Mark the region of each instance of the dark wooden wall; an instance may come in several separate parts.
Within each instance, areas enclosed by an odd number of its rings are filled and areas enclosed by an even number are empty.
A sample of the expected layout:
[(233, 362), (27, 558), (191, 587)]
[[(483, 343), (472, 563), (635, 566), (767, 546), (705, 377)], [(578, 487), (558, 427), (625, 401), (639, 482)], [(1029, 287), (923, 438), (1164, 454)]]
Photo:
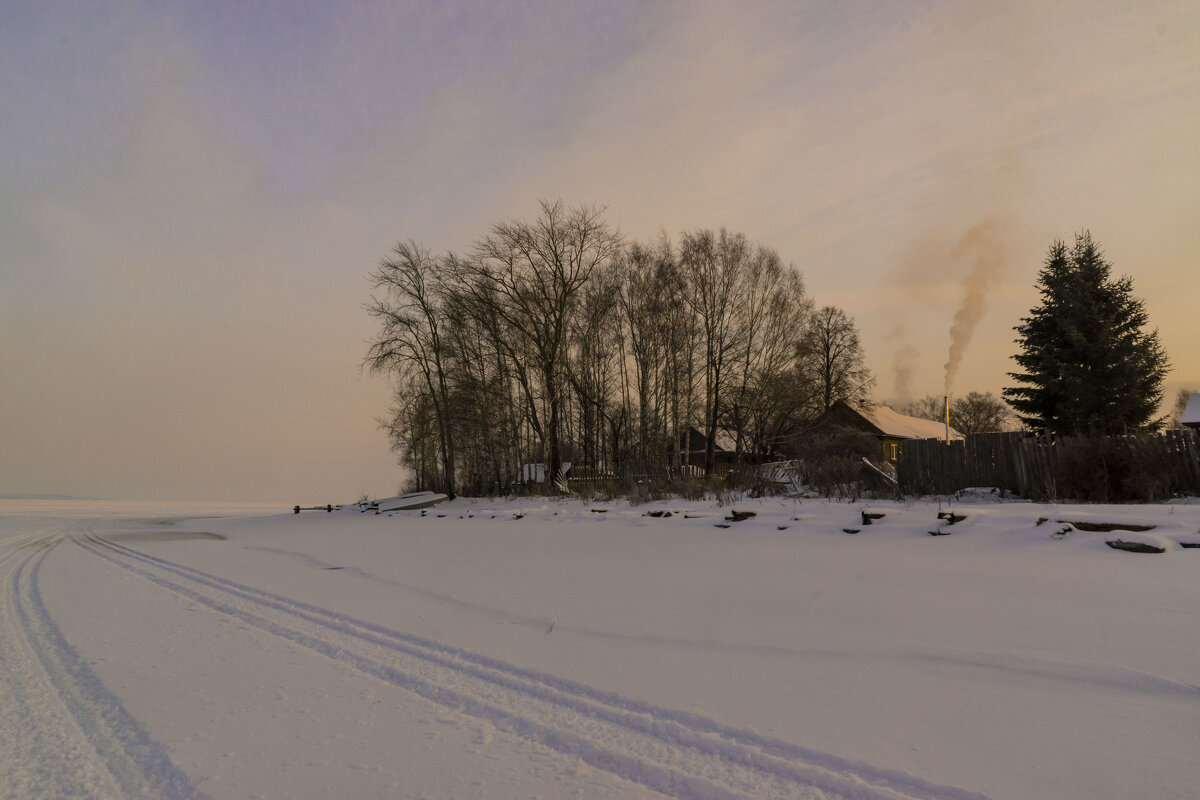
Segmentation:
[(971, 487), (994, 487), (1031, 500), (1075, 499), (1097, 502), (1156, 501), (1178, 496), (1200, 496), (1200, 436), (1189, 430), (1169, 430), (1162, 433), (1090, 438), (1040, 436), (1022, 432), (970, 435), (963, 441), (914, 440), (905, 442), (896, 468), (901, 491), (912, 494), (949, 494)]

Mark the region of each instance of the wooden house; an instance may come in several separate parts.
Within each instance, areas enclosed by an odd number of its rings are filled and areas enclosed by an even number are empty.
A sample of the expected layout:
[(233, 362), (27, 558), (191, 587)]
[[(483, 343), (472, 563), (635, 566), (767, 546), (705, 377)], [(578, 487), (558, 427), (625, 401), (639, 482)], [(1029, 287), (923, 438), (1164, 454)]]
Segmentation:
[[(679, 436), (679, 450), (680, 462), (683, 466), (704, 467), (706, 447), (708, 440), (706, 434), (696, 427), (691, 427)], [(732, 431), (718, 428), (714, 440), (714, 465), (732, 465), (737, 458), (736, 436)]]
[[(886, 406), (878, 405), (856, 406), (840, 401), (821, 415), (816, 424), (816, 430), (838, 428), (861, 431), (871, 435), (879, 440), (881, 448), (880, 456), (887, 462), (895, 466), (904, 441), (916, 439), (946, 439), (947, 427), (945, 423), (904, 415)], [(965, 437), (957, 431), (949, 427), (949, 440), (961, 440)]]

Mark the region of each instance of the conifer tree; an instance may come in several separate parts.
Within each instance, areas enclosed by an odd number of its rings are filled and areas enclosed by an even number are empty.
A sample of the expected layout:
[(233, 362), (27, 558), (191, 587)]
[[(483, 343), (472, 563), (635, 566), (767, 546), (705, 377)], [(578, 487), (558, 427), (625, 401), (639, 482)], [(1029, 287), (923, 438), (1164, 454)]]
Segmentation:
[(1134, 296), (1131, 277), (1111, 278), (1111, 266), (1087, 230), (1077, 236), (1072, 250), (1059, 240), (1051, 246), (1037, 282), (1042, 301), (1017, 328), (1020, 351), (1013, 357), (1023, 371), (1008, 374), (1019, 385), (1002, 390), (1005, 398), (1023, 422), (1036, 431), (1068, 435), (1121, 433), (1160, 426), (1155, 416), (1162, 397), (1162, 383), (1169, 365), (1155, 330), (1147, 330), (1148, 316), (1142, 300)]

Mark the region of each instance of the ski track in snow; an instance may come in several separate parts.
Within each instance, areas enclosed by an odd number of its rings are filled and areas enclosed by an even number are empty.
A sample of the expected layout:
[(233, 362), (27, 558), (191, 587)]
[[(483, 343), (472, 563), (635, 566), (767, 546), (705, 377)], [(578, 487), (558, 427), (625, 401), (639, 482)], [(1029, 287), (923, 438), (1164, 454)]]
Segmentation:
[(38, 588), (38, 575), (45, 559), (67, 534), (60, 531), (38, 531), (6, 539), (0, 545), (5, 597), (0, 612), (0, 794), (8, 798), (155, 798), (183, 800), (205, 797), (170, 760), (163, 746), (153, 740), (80, 658), (50, 617)]
[[(849, 798), (864, 800), (980, 800), (981, 794), (939, 786), (908, 775), (842, 759), (686, 712), (660, 707), (340, 614), (334, 611), (235, 582), (86, 533), (73, 540), (90, 553), (155, 584), (252, 627), (341, 662), (385, 682), (403, 688), (456, 713), (482, 720), (508, 732), (670, 797), (715, 800), (768, 797)], [(123, 710), (93, 677), (73, 680), (87, 708)], [(36, 594), (36, 572), (42, 553), (29, 580), (27, 606), (47, 629), (53, 626)], [(170, 785), (162, 797), (198, 797), (189, 785)], [(124, 745), (102, 759), (109, 766), (137, 748)], [(122, 718), (116, 732), (137, 730), (135, 721)], [(70, 650), (60, 636), (51, 636), (56, 645), (42, 649)], [(67, 675), (69, 669), (47, 670), (48, 675)]]

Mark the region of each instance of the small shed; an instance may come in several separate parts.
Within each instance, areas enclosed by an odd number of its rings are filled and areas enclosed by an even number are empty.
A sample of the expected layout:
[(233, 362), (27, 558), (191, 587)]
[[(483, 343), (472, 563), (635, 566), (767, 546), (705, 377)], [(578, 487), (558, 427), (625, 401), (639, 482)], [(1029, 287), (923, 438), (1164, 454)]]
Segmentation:
[[(522, 465), (518, 483), (544, 483), (546, 479), (546, 465), (542, 462), (528, 463)], [(572, 462), (563, 461), (561, 467), (563, 477), (567, 477), (570, 473), (572, 468)]]

